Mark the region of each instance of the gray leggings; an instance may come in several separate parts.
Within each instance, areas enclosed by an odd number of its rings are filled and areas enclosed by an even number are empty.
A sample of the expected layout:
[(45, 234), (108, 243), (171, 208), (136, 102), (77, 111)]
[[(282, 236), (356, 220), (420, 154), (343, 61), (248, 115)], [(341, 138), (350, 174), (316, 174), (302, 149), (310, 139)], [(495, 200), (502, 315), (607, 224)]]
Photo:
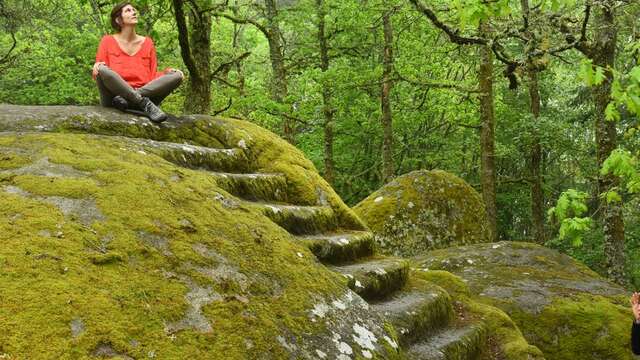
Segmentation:
[(112, 101), (115, 96), (120, 95), (130, 103), (136, 105), (140, 103), (143, 97), (147, 97), (154, 103), (158, 105), (174, 90), (182, 83), (182, 76), (178, 71), (170, 72), (159, 77), (148, 83), (141, 88), (135, 89), (128, 84), (120, 75), (105, 65), (100, 65), (98, 69), (98, 73), (96, 81), (100, 95), (101, 106), (112, 107)]

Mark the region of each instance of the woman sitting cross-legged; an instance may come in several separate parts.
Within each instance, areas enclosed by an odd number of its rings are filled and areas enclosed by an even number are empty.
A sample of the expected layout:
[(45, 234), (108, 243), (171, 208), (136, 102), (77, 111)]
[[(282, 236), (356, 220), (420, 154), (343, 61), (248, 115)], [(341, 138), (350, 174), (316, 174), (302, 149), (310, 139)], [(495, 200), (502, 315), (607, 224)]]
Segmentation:
[(157, 64), (156, 51), (152, 40), (148, 37), (144, 37), (136, 34), (135, 27), (137, 23), (137, 10), (128, 2), (124, 2), (115, 6), (111, 13), (111, 25), (118, 32), (112, 35), (105, 35), (100, 42), (96, 56), (96, 61), (93, 67), (93, 76), (96, 81), (100, 94), (101, 106), (114, 107), (124, 111), (128, 109), (141, 110), (151, 121), (160, 122), (166, 120), (167, 116), (158, 106), (168, 95), (180, 85), (184, 77), (181, 71), (174, 69), (168, 69), (162, 72), (157, 72)]

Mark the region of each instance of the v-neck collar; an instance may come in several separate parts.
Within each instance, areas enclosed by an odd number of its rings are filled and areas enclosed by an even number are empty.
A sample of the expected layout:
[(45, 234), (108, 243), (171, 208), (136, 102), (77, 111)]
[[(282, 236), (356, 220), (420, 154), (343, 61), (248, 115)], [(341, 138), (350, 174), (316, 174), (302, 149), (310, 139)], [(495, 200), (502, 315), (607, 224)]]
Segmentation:
[(112, 35), (112, 37), (116, 44), (119, 50), (124, 54), (130, 57), (134, 57), (141, 51), (145, 44), (147, 40), (147, 37), (145, 37), (139, 49), (137, 50), (132, 54), (130, 54), (123, 50), (123, 49), (118, 41), (115, 36), (116, 35)]

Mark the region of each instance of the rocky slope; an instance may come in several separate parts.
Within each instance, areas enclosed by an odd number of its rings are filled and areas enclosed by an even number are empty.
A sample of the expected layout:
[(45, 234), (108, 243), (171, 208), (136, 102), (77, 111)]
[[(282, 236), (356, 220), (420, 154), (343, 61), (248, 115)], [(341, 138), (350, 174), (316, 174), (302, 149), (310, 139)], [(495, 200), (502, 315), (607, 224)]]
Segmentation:
[(501, 308), (516, 322), (527, 340), (541, 349), (547, 359), (576, 359), (583, 354), (592, 360), (618, 360), (635, 358), (630, 351), (629, 340), (632, 316), (628, 303), (628, 294), (625, 289), (604, 279), (580, 263), (555, 251), (535, 244), (518, 242), (500, 242), (489, 244), (479, 244), (436, 250), (416, 259), (419, 267), (429, 273), (435, 270), (444, 270), (460, 276), (468, 286), (470, 295), (481, 302)]
[(143, 119), (96, 107), (31, 107), (0, 105), (0, 322), (0, 357), (8, 359), (96, 358), (157, 359), (364, 359), (370, 358), (455, 359), (542, 359), (540, 351), (526, 343), (516, 326), (502, 311), (470, 299), (460, 278), (443, 271), (414, 271), (411, 261), (377, 255), (372, 233), (351, 212), (299, 151), (267, 131), (243, 121), (197, 116), (183, 117), (158, 126)]

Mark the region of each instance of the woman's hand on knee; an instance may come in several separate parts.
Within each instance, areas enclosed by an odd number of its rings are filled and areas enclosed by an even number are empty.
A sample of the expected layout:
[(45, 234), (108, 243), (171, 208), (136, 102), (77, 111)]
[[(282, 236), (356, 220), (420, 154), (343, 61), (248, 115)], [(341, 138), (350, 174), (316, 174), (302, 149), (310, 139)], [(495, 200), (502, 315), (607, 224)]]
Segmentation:
[(99, 69), (100, 66), (102, 65), (106, 66), (106, 63), (102, 62), (96, 62), (93, 67), (93, 69), (92, 73), (94, 77), (98, 75)]

